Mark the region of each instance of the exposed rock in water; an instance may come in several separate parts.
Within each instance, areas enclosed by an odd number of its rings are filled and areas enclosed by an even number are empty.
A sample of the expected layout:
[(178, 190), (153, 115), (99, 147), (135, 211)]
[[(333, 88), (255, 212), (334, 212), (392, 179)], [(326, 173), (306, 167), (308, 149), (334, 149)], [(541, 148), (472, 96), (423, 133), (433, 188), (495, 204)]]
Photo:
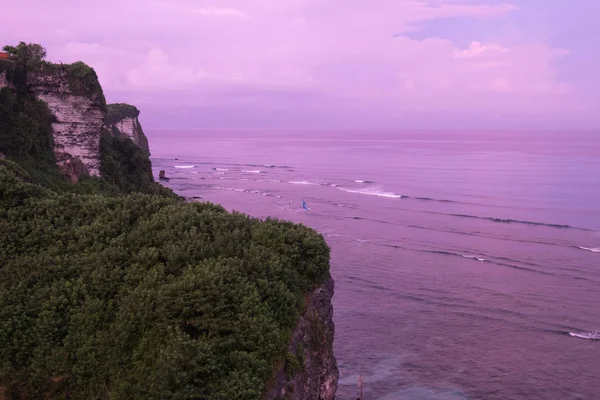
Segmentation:
[(138, 119), (140, 112), (137, 108), (131, 105), (122, 103), (112, 104), (107, 105), (107, 114), (105, 118), (105, 127), (116, 137), (126, 137), (130, 139), (139, 147), (149, 155), (150, 154), (148, 141), (142, 130), (141, 126)]
[(166, 175), (165, 170), (160, 170), (159, 175), (159, 179), (162, 180), (169, 181), (170, 179), (166, 177)]
[(334, 335), (333, 308), (331, 301), (334, 290), (334, 282), (330, 274), (324, 284), (315, 289), (307, 298), (306, 308), (301, 316), (293, 333), (291, 342), (288, 348), (288, 357), (281, 367), (276, 370), (273, 377), (268, 384), (268, 388), (263, 400), (334, 400), (339, 376), (337, 364), (332, 348)]

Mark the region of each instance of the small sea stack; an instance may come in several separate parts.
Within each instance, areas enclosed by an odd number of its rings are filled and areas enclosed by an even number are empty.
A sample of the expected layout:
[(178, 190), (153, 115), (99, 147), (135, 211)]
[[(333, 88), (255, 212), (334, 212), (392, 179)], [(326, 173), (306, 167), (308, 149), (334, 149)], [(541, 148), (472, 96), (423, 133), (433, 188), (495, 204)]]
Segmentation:
[(159, 175), (159, 180), (165, 181), (169, 181), (170, 179), (167, 177), (166, 176), (165, 170), (160, 170)]

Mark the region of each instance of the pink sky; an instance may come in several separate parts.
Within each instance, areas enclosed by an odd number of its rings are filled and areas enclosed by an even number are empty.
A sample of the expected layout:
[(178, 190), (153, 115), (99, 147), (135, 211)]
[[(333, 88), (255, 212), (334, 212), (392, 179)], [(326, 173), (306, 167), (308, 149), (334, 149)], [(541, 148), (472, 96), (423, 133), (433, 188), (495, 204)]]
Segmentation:
[(142, 110), (142, 122), (153, 127), (228, 128), (430, 128), (453, 127), (597, 128), (600, 121), (600, 29), (594, 22), (600, 13), (599, 0), (333, 0), (52, 0), (22, 0), (4, 5), (0, 40), (11, 45), (21, 40), (46, 45), (49, 60), (67, 62), (82, 60), (96, 69), (109, 102), (131, 102)]

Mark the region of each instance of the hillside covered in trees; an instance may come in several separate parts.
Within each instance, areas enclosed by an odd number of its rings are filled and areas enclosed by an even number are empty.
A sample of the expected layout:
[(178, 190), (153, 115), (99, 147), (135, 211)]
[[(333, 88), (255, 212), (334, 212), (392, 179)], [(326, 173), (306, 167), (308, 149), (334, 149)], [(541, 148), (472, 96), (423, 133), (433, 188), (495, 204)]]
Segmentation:
[[(260, 221), (209, 203), (188, 203), (153, 181), (148, 174), (150, 162), (146, 153), (139, 153), (131, 140), (102, 135), (102, 177), (81, 179), (73, 185), (60, 175), (53, 152), (52, 116), (44, 103), (27, 90), (26, 77), (29, 60), (12, 47), (13, 64), (8, 66), (14, 86), (0, 89), (0, 180), (0, 399), (259, 399), (266, 392), (269, 379), (280, 366), (290, 375), (303, 368), (303, 348), (290, 354), (288, 345), (310, 292), (325, 281), (329, 273), (329, 248), (321, 235), (306, 227), (276, 220)], [(318, 344), (322, 329), (313, 338)]]

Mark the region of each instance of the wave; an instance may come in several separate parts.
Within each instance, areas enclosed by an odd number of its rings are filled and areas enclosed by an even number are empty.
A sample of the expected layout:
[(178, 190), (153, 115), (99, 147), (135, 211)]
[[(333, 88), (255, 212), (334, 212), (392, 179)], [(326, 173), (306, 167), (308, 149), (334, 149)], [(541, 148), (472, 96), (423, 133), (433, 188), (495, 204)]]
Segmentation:
[(175, 165), (177, 166), (173, 166), (176, 168), (181, 169), (186, 169), (195, 168), (195, 165), (191, 165), (181, 166)]
[(293, 184), (310, 185), (317, 185), (317, 183), (315, 183), (307, 181), (290, 181), (287, 183)]
[(600, 248), (591, 248), (580, 246), (578, 246), (578, 248), (584, 250), (593, 252), (598, 253), (600, 253)]
[[(484, 217), (472, 215), (464, 214), (446, 214), (448, 215), (457, 217), (487, 220), (495, 222), (504, 223), (527, 224), (525, 225), (541, 226), (557, 228), (576, 229), (584, 229), (582, 228), (578, 228), (568, 225), (545, 223), (530, 221), (510, 219), (506, 218)], [(435, 214), (440, 214), (439, 212)]]
[[(529, 268), (517, 265), (499, 262), (497, 261), (485, 259), (481, 260), (477, 259), (480, 261), (484, 261), (495, 265), (507, 267), (522, 270), (536, 273), (544, 275), (555, 276), (558, 274), (543, 271), (538, 269), (533, 268)], [(464, 255), (442, 250), (416, 250), (419, 251), (435, 254), (447, 255), (451, 256), (467, 258), (472, 258)], [(511, 260), (517, 263), (521, 263), (521, 261), (515, 260)]]
[[(432, 201), (448, 203), (456, 203), (456, 201), (441, 199), (437, 199), (426, 197), (412, 197), (412, 199), (426, 201)], [(410, 196), (409, 198), (411, 198)]]
[[(284, 165), (266, 164), (260, 164), (238, 163), (226, 163), (228, 166), (245, 167), (262, 168), (260, 167), (269, 168), (277, 168), (288, 169), (292, 167)], [(225, 163), (219, 162), (197, 162), (197, 164), (208, 165), (222, 165)]]
[(403, 196), (395, 193), (382, 191), (378, 189), (368, 188), (370, 189), (349, 189), (340, 187), (336, 187), (339, 189), (346, 192), (351, 193), (359, 194), (376, 196), (380, 197), (395, 198), (402, 198)]
[(569, 332), (570, 336), (584, 339), (599, 340), (600, 340), (600, 331), (592, 331), (590, 332)]
[(371, 183), (369, 184), (375, 183), (374, 181), (364, 180), (354, 180), (355, 183)]
[(462, 257), (470, 259), (475, 259), (482, 262), (488, 261), (486, 259), (473, 255), (462, 255)]
[(264, 171), (258, 170), (244, 170), (241, 172), (250, 173), (261, 173)]

